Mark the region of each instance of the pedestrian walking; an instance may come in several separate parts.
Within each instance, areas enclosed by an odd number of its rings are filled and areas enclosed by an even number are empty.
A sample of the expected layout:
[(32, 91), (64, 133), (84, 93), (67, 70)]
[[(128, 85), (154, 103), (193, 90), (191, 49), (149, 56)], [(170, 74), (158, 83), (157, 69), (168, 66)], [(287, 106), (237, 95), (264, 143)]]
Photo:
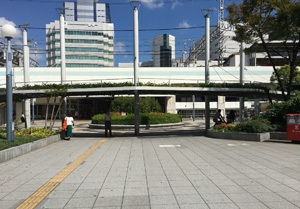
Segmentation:
[(70, 140), (70, 139), (73, 135), (72, 136), (72, 131), (74, 124), (74, 119), (71, 114), (72, 113), (68, 113), (66, 117), (65, 116), (66, 126), (67, 124), (66, 131), (66, 135), (65, 139)]

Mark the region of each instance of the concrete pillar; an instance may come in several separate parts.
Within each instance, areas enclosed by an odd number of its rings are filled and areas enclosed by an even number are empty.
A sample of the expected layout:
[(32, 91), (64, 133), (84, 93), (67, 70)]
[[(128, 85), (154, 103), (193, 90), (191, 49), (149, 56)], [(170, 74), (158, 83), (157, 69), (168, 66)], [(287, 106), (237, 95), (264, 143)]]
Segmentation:
[(221, 114), (225, 119), (226, 117), (226, 108), (225, 110), (226, 97), (224, 96), (218, 96), (218, 100), (217, 107), (219, 109), (221, 109)]
[(170, 96), (166, 97), (166, 113), (176, 114), (177, 113), (176, 108), (176, 99), (175, 95)]

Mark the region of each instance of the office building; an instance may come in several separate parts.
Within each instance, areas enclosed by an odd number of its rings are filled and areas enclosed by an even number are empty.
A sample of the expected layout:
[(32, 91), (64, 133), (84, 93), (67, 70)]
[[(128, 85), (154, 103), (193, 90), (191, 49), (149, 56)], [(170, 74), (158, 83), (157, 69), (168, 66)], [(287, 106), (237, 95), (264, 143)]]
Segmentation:
[(172, 67), (172, 61), (175, 60), (175, 37), (169, 34), (164, 34), (157, 36), (153, 39), (152, 46), (152, 52), (153, 66), (156, 67)]
[[(109, 5), (104, 3), (97, 3), (93, 0), (77, 0), (77, 2), (64, 2), (65, 32), (65, 37), (66, 67), (110, 67), (114, 66), (114, 55), (113, 51), (114, 45), (114, 26), (111, 21)], [(60, 66), (61, 61), (60, 52), (60, 24), (58, 20), (46, 25), (46, 62), (47, 66)]]

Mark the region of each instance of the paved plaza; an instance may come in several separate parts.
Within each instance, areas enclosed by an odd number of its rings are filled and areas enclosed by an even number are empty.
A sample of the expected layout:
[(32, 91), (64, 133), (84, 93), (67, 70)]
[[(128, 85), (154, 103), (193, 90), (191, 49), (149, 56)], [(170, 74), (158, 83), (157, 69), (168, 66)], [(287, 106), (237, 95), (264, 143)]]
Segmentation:
[(208, 138), (203, 136), (166, 135), (158, 136), (116, 136), (111, 138), (95, 137), (75, 137), (68, 141), (62, 140), (0, 164), (0, 208), (6, 209), (15, 208), (38, 208), (57, 209), (61, 208), (104, 209), (211, 209), (233, 209), (237, 208), (258, 209), (268, 208), (289, 209), (300, 208), (300, 145), (286, 142), (250, 142)]

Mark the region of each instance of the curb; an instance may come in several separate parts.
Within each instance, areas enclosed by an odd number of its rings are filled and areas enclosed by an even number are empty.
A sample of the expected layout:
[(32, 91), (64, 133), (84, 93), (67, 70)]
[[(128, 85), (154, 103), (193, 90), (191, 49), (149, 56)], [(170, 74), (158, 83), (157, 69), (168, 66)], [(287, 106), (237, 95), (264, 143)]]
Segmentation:
[(237, 140), (250, 141), (255, 141), (262, 142), (271, 140), (275, 140), (286, 141), (286, 133), (276, 132), (256, 133), (246, 133), (226, 132), (215, 132), (208, 130), (207, 129), (206, 135), (207, 137), (225, 139)]
[(47, 138), (42, 139), (32, 142), (18, 146), (9, 148), (4, 150), (0, 151), (0, 163), (4, 162), (19, 156), (30, 152), (32, 151), (48, 145), (61, 140), (60, 137), (60, 135), (54, 135)]
[[(173, 123), (161, 124), (143, 125), (139, 125), (139, 127), (145, 129), (158, 128), (169, 127), (184, 126), (184, 123), (182, 122), (178, 122), (180, 123)], [(112, 129), (134, 129), (135, 127), (135, 125), (112, 125)], [(88, 124), (88, 127), (91, 129), (105, 129), (105, 125), (103, 124)]]
[(270, 133), (240, 133), (222, 132), (215, 132), (207, 130), (207, 136), (212, 138), (229, 139), (234, 140), (251, 141), (255, 141), (262, 142), (268, 140), (270, 140)]

